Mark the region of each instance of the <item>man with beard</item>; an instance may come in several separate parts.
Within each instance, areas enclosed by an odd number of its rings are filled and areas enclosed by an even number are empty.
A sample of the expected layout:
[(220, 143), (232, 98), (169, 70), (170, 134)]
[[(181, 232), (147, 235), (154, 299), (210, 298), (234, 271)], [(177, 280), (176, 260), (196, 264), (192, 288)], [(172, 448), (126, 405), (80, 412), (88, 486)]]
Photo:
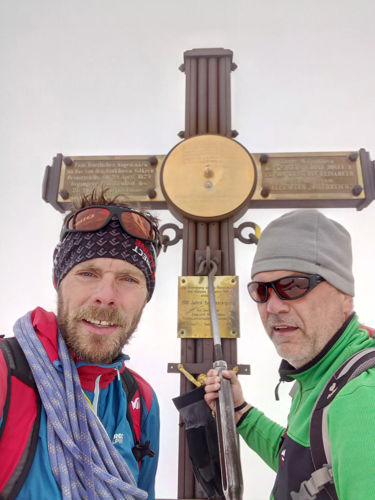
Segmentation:
[[(98, 499), (107, 498), (136, 499), (155, 498), (154, 488), (159, 446), (159, 411), (157, 399), (150, 385), (136, 373), (124, 367), (127, 356), (121, 352), (137, 326), (144, 307), (154, 292), (156, 260), (160, 247), (160, 237), (155, 219), (148, 214), (94, 195), (83, 200), (81, 206), (65, 218), (59, 242), (55, 250), (53, 277), (58, 296), (58, 317), (38, 307), (15, 324), (15, 339), (0, 341), (0, 378), (0, 498), (37, 499)], [(26, 373), (19, 375), (20, 365), (30, 367)], [(9, 350), (17, 353), (9, 357)]]
[[(369, 337), (369, 329), (364, 329), (353, 311), (354, 281), (352, 270), (352, 253), (350, 236), (344, 227), (314, 209), (287, 213), (269, 224), (260, 237), (251, 271), (252, 280), (248, 285), (249, 296), (257, 303), (258, 311), (265, 329), (282, 360), (280, 368), (280, 381), (295, 381), (295, 391), (286, 429), (272, 421), (245, 400), (240, 383), (233, 371), (223, 371), (223, 375), (231, 381), (237, 430), (245, 441), (277, 474), (271, 498), (276, 500), (305, 499), (367, 500), (374, 497), (375, 409), (375, 370), (369, 363), (366, 370), (340, 386), (342, 378), (330, 381), (331, 377), (342, 364), (358, 352), (375, 346), (374, 339)], [(206, 401), (212, 409), (220, 388), (220, 378), (216, 370), (210, 370), (206, 382)], [(320, 399), (316, 409), (327, 414), (312, 421), (321, 425), (309, 427), (314, 407), (325, 385), (324, 400)], [(322, 439), (327, 458), (331, 449), (331, 463), (323, 460), (319, 469), (316, 452)], [(357, 366), (352, 359), (342, 374)]]

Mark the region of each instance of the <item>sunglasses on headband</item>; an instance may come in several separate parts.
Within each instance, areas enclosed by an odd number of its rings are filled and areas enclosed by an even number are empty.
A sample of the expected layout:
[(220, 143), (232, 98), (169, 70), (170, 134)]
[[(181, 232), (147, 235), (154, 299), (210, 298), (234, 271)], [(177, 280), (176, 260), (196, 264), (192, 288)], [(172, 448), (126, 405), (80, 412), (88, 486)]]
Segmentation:
[(320, 283), (326, 280), (319, 275), (313, 274), (311, 275), (293, 275), (284, 277), (273, 281), (267, 282), (253, 281), (249, 283), (247, 287), (251, 298), (258, 303), (266, 303), (269, 297), (269, 289), (273, 289), (279, 298), (283, 300), (294, 300), (303, 297)]
[(68, 232), (88, 232), (97, 231), (105, 227), (111, 220), (113, 216), (116, 216), (121, 225), (122, 229), (131, 236), (138, 239), (152, 242), (155, 246), (158, 254), (161, 247), (161, 241), (159, 232), (157, 227), (150, 218), (135, 209), (113, 205), (94, 205), (80, 209), (69, 217), (65, 222), (60, 235), (61, 242)]

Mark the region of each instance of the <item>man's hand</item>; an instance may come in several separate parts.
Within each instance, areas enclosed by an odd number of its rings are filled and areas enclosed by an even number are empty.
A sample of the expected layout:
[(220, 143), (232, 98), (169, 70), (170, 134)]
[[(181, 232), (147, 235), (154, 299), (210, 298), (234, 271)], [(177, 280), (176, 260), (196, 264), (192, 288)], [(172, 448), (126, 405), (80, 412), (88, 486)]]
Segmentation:
[[(215, 400), (219, 398), (220, 382), (220, 378), (217, 370), (211, 369), (207, 374), (205, 389), (205, 401), (213, 411), (215, 408)], [(234, 408), (241, 406), (245, 401), (243, 394), (241, 385), (236, 375), (233, 371), (223, 370), (222, 374), (226, 378), (230, 380), (233, 398)], [(242, 414), (251, 408), (251, 404), (247, 404), (243, 408), (235, 413), (236, 421), (238, 421)]]

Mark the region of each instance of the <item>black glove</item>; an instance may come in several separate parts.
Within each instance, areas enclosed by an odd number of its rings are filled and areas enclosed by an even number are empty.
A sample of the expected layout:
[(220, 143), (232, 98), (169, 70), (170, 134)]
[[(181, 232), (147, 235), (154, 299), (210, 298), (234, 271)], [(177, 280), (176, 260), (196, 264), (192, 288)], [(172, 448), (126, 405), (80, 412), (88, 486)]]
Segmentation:
[(209, 498), (223, 497), (217, 432), (215, 420), (210, 409), (204, 400), (204, 387), (200, 387), (181, 396), (174, 398), (173, 401), (181, 416), (185, 427), (189, 453), (194, 473), (197, 480)]

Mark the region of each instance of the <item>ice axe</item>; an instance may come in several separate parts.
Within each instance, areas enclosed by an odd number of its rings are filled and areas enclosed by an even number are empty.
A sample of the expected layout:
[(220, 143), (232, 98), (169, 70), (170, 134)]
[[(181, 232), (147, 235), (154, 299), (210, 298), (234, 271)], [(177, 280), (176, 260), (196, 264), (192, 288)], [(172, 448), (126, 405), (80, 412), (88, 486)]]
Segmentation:
[(211, 253), (207, 247), (206, 260), (211, 269), (208, 274), (208, 288), (211, 325), (214, 347), (214, 359), (213, 368), (218, 371), (221, 381), (221, 388), (219, 392), (219, 397), (216, 403), (216, 417), (220, 459), (220, 463), (223, 491), (226, 500), (241, 500), (243, 493), (243, 483), (240, 456), (239, 444), (234, 413), (234, 406), (230, 380), (223, 377), (222, 371), (227, 369), (227, 362), (223, 359), (223, 355), (214, 286), (214, 277), (217, 271), (217, 265), (215, 261), (209, 258)]

